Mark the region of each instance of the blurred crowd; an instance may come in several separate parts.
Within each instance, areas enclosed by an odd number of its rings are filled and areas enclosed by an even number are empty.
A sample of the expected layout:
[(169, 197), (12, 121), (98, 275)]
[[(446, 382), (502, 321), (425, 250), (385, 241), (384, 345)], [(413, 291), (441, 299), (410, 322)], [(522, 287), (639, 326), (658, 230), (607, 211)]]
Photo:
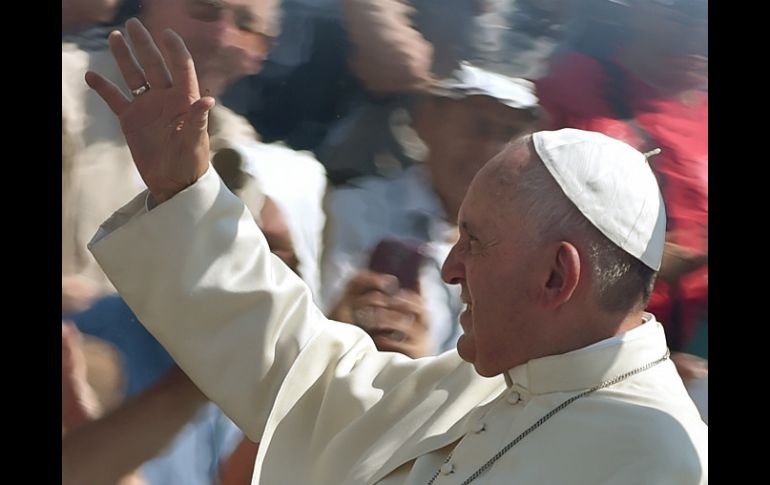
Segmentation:
[(417, 358), (453, 349), (459, 335), (460, 290), (441, 281), (441, 264), (458, 237), (457, 212), (474, 174), (515, 136), (538, 130), (570, 127), (606, 133), (646, 153), (661, 186), (669, 221), (663, 262), (648, 309), (664, 325), (672, 357), (707, 422), (707, 400), (702, 391), (708, 372), (708, 0), (281, 0), (62, 0), (62, 422), (63, 484), (248, 484), (258, 448), (176, 367), (172, 358), (146, 330), (103, 275), (86, 246), (102, 222), (144, 188), (115, 116), (82, 79), (87, 70), (99, 71), (128, 93), (110, 51), (108, 34), (136, 15), (154, 36), (171, 28), (183, 38), (195, 62), (201, 91), (218, 99), (208, 119), (214, 168), (231, 191), (241, 198), (264, 233), (271, 250), (303, 279), (328, 317), (364, 328), (380, 350), (399, 352)]

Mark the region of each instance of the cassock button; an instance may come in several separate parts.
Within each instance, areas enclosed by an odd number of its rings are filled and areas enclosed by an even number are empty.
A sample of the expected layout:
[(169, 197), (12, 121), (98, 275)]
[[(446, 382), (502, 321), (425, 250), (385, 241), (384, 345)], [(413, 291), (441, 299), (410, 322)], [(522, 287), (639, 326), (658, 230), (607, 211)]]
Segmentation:
[(472, 431), (477, 434), (481, 433), (481, 432), (485, 431), (486, 427), (485, 423), (479, 421), (473, 426)]
[(454, 473), (454, 465), (451, 463), (445, 463), (441, 466), (440, 471), (442, 475), (449, 475), (453, 473)]
[(519, 393), (515, 391), (510, 393), (507, 397), (507, 402), (511, 404), (517, 404), (520, 400), (521, 398)]

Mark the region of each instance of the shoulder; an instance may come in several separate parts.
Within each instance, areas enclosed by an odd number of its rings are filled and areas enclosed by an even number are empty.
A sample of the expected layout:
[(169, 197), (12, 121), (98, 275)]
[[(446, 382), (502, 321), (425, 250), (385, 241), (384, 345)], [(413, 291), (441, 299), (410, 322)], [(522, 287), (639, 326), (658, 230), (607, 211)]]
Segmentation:
[(661, 485), (702, 485), (708, 482), (708, 451), (707, 430), (703, 423), (699, 426), (682, 419), (663, 409), (603, 396), (595, 396), (579, 400), (553, 418), (552, 432), (533, 433), (527, 440), (534, 449), (549, 447), (551, 455), (562, 457), (565, 463), (591, 465), (587, 467), (571, 468), (569, 482), (560, 469), (553, 470), (556, 478), (550, 483), (587, 483), (607, 485), (638, 483), (647, 483)]
[(585, 427), (581, 434), (585, 435), (582, 441), (587, 449), (598, 450), (617, 463), (620, 470), (643, 473), (649, 478), (648, 483), (665, 483), (698, 484), (707, 476), (708, 428), (701, 420), (693, 406), (686, 402), (687, 397), (664, 386), (647, 389), (643, 382), (641, 392), (625, 386), (575, 403), (575, 412)]

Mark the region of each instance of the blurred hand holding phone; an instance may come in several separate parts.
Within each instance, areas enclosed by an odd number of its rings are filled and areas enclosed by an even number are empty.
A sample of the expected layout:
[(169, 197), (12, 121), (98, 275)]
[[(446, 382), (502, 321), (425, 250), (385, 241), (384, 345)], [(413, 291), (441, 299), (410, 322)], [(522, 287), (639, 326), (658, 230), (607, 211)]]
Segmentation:
[(370, 256), (369, 267), (371, 271), (393, 275), (397, 277), (401, 288), (415, 291), (419, 293), (419, 284), (420, 270), (426, 259), (425, 246), (421, 242), (390, 237), (382, 240), (373, 250)]
[(341, 299), (328, 316), (333, 319), (357, 325), (370, 334), (379, 350), (398, 352), (414, 358), (430, 355), (430, 341), (427, 321), (425, 317), (425, 305), (419, 291), (420, 270), (426, 259), (424, 245), (419, 242), (394, 238), (386, 238), (375, 246), (370, 255), (369, 268), (359, 272), (351, 278)]

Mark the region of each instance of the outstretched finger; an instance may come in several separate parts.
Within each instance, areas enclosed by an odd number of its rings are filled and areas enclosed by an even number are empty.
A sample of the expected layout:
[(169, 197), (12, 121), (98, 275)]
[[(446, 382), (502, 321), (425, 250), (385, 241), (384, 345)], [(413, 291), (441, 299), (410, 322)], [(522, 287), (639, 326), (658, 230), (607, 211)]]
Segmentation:
[(197, 100), (191, 107), (187, 117), (190, 124), (201, 131), (207, 131), (208, 112), (214, 107), (215, 101), (213, 97), (207, 96)]
[(166, 88), (171, 86), (171, 77), (160, 51), (147, 30), (137, 18), (131, 18), (126, 22), (126, 26), (129, 36), (147, 79), (152, 87), (157, 88)]
[(123, 111), (131, 104), (126, 95), (111, 82), (99, 74), (89, 70), (85, 75), (85, 80), (89, 87), (95, 90), (106, 103), (115, 115), (120, 116)]
[(114, 31), (110, 33), (108, 40), (111, 50), (125, 81), (128, 88), (132, 90), (137, 89), (144, 85), (146, 81), (145, 75), (129, 47), (122, 33), (118, 31)]
[(182, 93), (196, 100), (201, 97), (196, 73), (193, 60), (181, 37), (170, 29), (166, 29), (161, 35), (161, 40), (160, 45), (163, 56), (170, 70), (174, 85), (180, 89)]

